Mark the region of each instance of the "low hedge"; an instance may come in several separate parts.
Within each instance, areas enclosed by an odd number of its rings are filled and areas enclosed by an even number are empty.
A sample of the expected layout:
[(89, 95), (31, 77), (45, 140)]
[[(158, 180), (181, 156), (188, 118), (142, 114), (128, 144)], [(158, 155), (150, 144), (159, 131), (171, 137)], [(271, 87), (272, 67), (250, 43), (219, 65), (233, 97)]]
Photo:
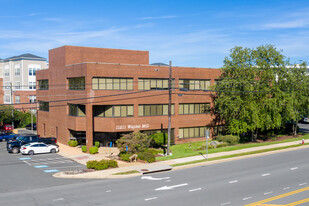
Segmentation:
[(90, 154), (94, 154), (98, 153), (98, 147), (91, 147), (90, 146), (89, 151)]
[(81, 146), (82, 152), (86, 153), (87, 151), (87, 146), (83, 145), (82, 148)]
[(118, 165), (117, 161), (113, 160), (103, 160), (105, 159), (98, 161), (97, 160), (89, 161), (87, 163), (87, 168), (89, 169), (102, 170), (110, 168), (114, 168), (118, 167)]
[(130, 157), (131, 155), (127, 153), (123, 153), (119, 154), (120, 159), (124, 161), (130, 162)]
[(234, 145), (239, 143), (240, 138), (237, 136), (230, 135), (226, 135), (224, 136), (220, 136), (216, 137), (216, 140), (220, 142), (225, 142), (229, 144), (230, 145)]
[(152, 152), (146, 151), (144, 152), (142, 152), (138, 153), (138, 159), (146, 161), (149, 163), (155, 162), (155, 156)]
[(78, 144), (77, 140), (70, 140), (68, 143), (68, 145), (72, 147), (76, 147)]

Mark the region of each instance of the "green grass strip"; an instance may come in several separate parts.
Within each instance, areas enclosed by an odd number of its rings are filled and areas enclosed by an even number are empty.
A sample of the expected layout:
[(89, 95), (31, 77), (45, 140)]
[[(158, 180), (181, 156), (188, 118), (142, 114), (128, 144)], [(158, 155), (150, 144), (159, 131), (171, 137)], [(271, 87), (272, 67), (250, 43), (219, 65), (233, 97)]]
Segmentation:
[[(174, 167), (186, 165), (199, 163), (203, 162), (207, 162), (217, 160), (226, 159), (235, 157), (244, 156), (255, 154), (263, 153), (271, 151), (281, 150), (285, 149), (298, 147), (303, 146), (302, 144), (298, 144), (300, 145), (295, 145), (280, 147), (268, 149), (261, 150), (249, 152), (236, 154), (223, 156), (220, 157), (210, 158), (207, 160), (206, 159), (193, 161), (189, 162), (174, 164), (170, 166)], [(309, 145), (309, 143), (305, 143), (307, 144), (303, 144), (305, 145)]]
[(135, 170), (130, 170), (132, 171), (122, 172), (121, 172), (113, 174), (111, 175), (125, 175), (137, 173), (141, 173), (139, 171)]

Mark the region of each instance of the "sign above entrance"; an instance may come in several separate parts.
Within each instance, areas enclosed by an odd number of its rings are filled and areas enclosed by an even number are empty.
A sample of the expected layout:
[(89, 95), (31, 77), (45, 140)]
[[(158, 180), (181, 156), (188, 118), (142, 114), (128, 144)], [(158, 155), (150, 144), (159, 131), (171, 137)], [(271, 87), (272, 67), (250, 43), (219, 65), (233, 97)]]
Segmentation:
[(132, 130), (137, 129), (142, 129), (149, 128), (149, 124), (139, 124), (135, 125), (116, 125), (116, 130), (124, 130), (128, 129)]

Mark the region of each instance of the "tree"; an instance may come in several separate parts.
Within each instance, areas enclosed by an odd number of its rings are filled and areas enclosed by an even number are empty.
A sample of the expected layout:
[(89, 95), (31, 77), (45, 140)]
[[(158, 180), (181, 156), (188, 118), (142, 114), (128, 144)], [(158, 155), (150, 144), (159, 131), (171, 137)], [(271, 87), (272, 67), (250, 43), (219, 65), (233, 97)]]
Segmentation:
[[(31, 113), (29, 112), (24, 112), (16, 110), (14, 110), (14, 124), (16, 128), (21, 127), (25, 127), (26, 125), (31, 123)], [(4, 105), (6, 106), (0, 106), (0, 123), (5, 124), (11, 124), (12, 122), (12, 106), (8, 105), (9, 106)], [(36, 118), (34, 114), (33, 116), (33, 120), (35, 124), (36, 121)]]
[(120, 139), (117, 140), (117, 146), (121, 153), (126, 151), (126, 147), (128, 147), (128, 153), (132, 154), (134, 153), (141, 152), (148, 148), (149, 148), (150, 144), (152, 140), (148, 135), (138, 131), (136, 132), (135, 132), (123, 135)]
[(222, 74), (219, 81), (214, 87), (217, 92), (217, 96), (215, 100), (216, 111), (219, 112), (220, 118), (225, 121), (228, 131), (233, 134), (252, 133), (252, 141), (255, 141), (259, 131), (263, 131), (280, 127), (285, 119), (281, 116), (285, 101), (285, 94), (281, 87), (281, 81), (285, 81), (283, 77), (286, 72), (286, 67), (289, 63), (285, 60), (285, 56), (272, 45), (266, 45), (252, 49), (240, 47), (232, 48), (229, 57), (225, 58), (223, 67), (221, 68)]

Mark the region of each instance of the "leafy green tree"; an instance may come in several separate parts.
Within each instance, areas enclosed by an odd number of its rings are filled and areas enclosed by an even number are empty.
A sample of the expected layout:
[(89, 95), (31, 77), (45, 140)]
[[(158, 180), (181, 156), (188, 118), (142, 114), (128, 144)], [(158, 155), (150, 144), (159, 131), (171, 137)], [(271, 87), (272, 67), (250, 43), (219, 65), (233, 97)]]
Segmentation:
[[(26, 112), (15, 110), (14, 111), (14, 126), (17, 128), (25, 127), (26, 125), (31, 123), (31, 114), (30, 112)], [(12, 122), (12, 106), (8, 106), (4, 105), (6, 106), (0, 106), (0, 123), (5, 124), (11, 124)], [(34, 114), (33, 116), (33, 120), (34, 124), (36, 122), (36, 118)]]
[(128, 146), (128, 153), (132, 154), (134, 153), (141, 152), (149, 148), (150, 144), (152, 140), (148, 135), (138, 131), (136, 132), (135, 132), (123, 135), (120, 139), (117, 140), (117, 146), (121, 153), (126, 151), (126, 146)]
[(288, 63), (283, 55), (273, 45), (265, 45), (253, 49), (238, 47), (232, 48), (229, 57), (225, 58), (223, 67), (221, 68), (222, 74), (220, 80), (214, 87), (217, 92), (217, 97), (215, 100), (216, 111), (219, 112), (220, 118), (225, 121), (228, 131), (233, 134), (252, 133), (252, 141), (255, 141), (259, 131), (263, 131), (280, 127), (283, 121), (281, 114), (284, 106), (284, 92), (280, 87), (283, 80), (282, 76), (286, 73), (286, 66)]

